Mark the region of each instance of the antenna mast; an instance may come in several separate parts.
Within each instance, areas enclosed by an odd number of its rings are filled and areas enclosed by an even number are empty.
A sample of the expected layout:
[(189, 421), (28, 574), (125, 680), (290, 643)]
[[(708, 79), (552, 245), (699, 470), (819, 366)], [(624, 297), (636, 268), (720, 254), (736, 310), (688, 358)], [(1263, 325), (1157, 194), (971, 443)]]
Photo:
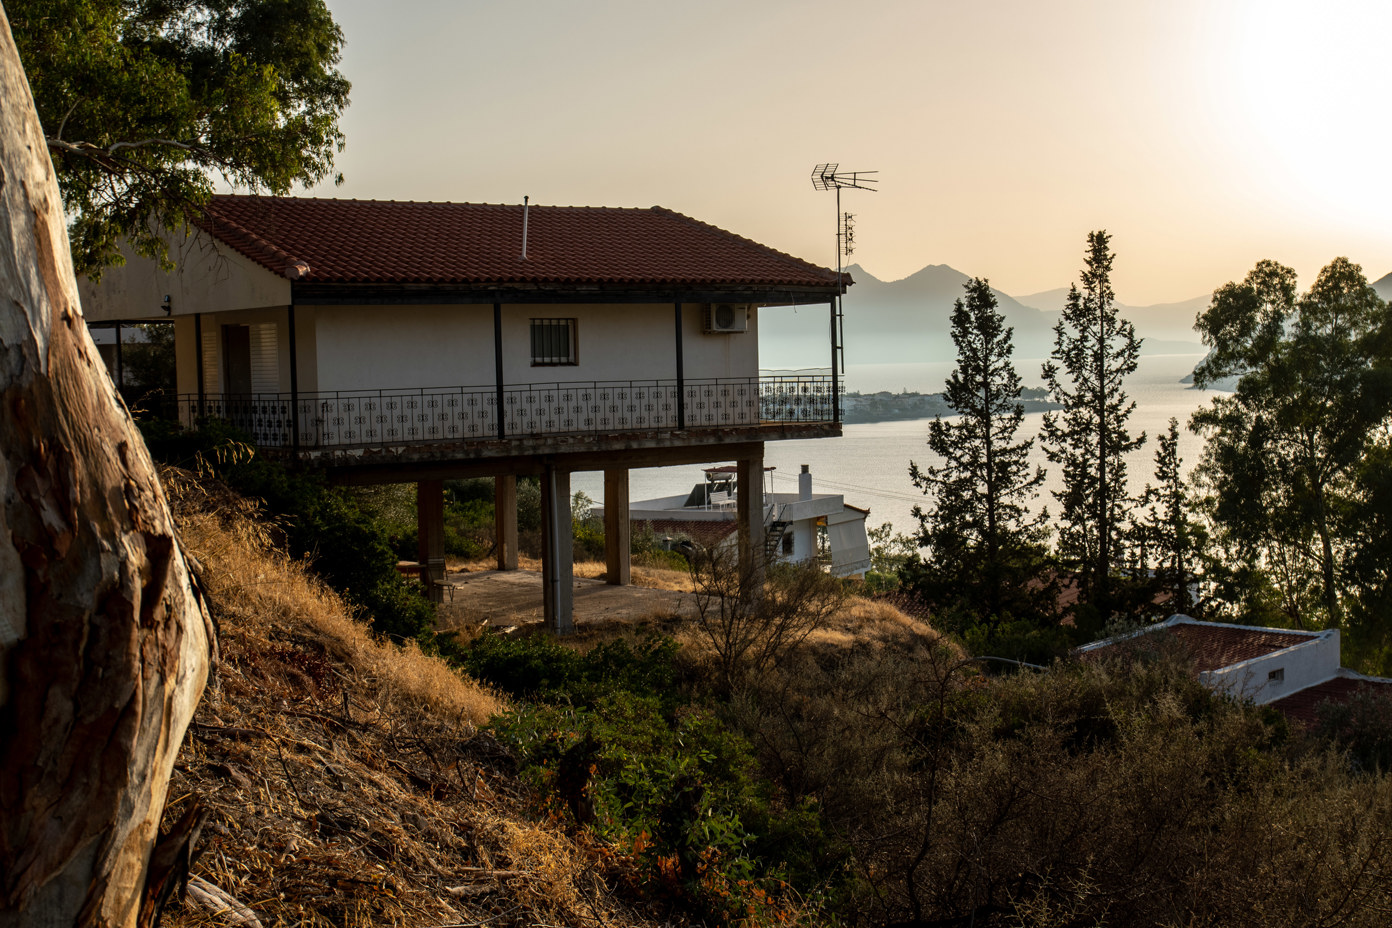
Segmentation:
[(833, 408), (834, 417), (839, 421), (839, 387), (836, 374), (845, 374), (844, 343), (844, 318), (842, 310), (843, 289), (840, 285), (843, 255), (848, 256), (854, 252), (854, 214), (841, 212), (841, 190), (845, 188), (876, 192), (877, 179), (872, 176), (878, 171), (840, 172), (838, 163), (823, 163), (815, 166), (810, 176), (815, 190), (834, 190), (836, 195), (836, 262), (838, 286), (832, 305), (831, 320), (831, 334), (833, 342), (832, 370)]

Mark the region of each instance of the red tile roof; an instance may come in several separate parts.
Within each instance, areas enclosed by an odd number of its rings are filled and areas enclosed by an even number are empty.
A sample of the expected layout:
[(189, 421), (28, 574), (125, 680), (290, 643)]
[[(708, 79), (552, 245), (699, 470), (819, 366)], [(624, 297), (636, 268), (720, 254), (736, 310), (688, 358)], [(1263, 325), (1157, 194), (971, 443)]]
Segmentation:
[(1341, 675), (1329, 679), (1272, 702), (1272, 706), (1280, 711), (1291, 721), (1307, 726), (1313, 726), (1317, 720), (1318, 707), (1325, 702), (1345, 703), (1359, 692), (1368, 689), (1375, 688), (1382, 692), (1392, 694), (1392, 681), (1369, 679)]
[(1081, 659), (1090, 660), (1103, 656), (1113, 649), (1125, 649), (1141, 644), (1151, 635), (1167, 635), (1173, 638), (1193, 660), (1195, 674), (1213, 671), (1317, 639), (1316, 634), (1237, 625), (1199, 623), (1188, 620), (1151, 628), (1144, 636), (1125, 637), (1084, 647), (1077, 652)]
[(737, 532), (738, 525), (734, 520), (693, 520), (671, 519), (651, 520), (632, 520), (635, 528), (650, 527), (657, 536), (687, 536), (694, 542), (704, 547), (712, 547)]
[(523, 206), (221, 195), (213, 197), (197, 226), (275, 274), (310, 283), (513, 285), (569, 285), (835, 288), (838, 274), (659, 206), (651, 209), (531, 206), (528, 212), (527, 260), (521, 260)]
[(1174, 625), (1168, 632), (1182, 643), (1194, 660), (1196, 672), (1201, 673), (1218, 669), (1314, 640), (1314, 635), (1233, 625), (1182, 624)]

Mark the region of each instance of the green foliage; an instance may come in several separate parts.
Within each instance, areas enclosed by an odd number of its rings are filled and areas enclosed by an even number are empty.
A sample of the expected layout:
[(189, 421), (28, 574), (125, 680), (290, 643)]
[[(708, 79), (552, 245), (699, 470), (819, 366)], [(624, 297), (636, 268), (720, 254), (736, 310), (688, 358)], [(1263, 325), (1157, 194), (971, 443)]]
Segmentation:
[(344, 140), (337, 119), (348, 103), (349, 83), (336, 69), (344, 37), (321, 0), (12, 0), (4, 5), (47, 138), (71, 226), (74, 261), (79, 272), (98, 276), (102, 267), (119, 261), (118, 242), (128, 236), (138, 253), (166, 260), (166, 249), (153, 227), (180, 228), (212, 194), (219, 179), (232, 186), (285, 195), (294, 184), (312, 185), (329, 176)]
[(910, 479), (931, 499), (931, 509), (913, 508), (920, 525), (917, 543), (928, 551), (914, 575), (916, 592), (934, 607), (969, 610), (987, 622), (1033, 598), (1029, 583), (1041, 570), (1039, 554), (1047, 512), (1031, 516), (1027, 510), (1046, 474), (1027, 463), (1034, 439), (1015, 441), (1024, 416), (1020, 379), (1011, 361), (1013, 330), (1006, 325), (987, 281), (978, 277), (965, 284), (966, 298), (955, 301), (951, 334), (957, 349), (957, 364), (946, 383), (945, 399), (958, 415), (948, 421), (939, 416), (930, 423), (928, 446), (944, 462), (922, 469), (910, 462)]
[(1052, 359), (1043, 366), (1043, 377), (1052, 398), (1063, 407), (1059, 413), (1047, 412), (1043, 419), (1043, 442), (1049, 461), (1062, 466), (1063, 489), (1053, 494), (1061, 505), (1058, 552), (1065, 561), (1078, 564), (1081, 602), (1111, 612), (1112, 569), (1121, 566), (1120, 536), (1132, 504), (1127, 488), (1125, 456), (1144, 442), (1145, 434), (1132, 438), (1126, 424), (1135, 407), (1124, 390), (1124, 379), (1136, 370), (1141, 345), (1131, 323), (1119, 317), (1110, 278), (1114, 258), (1106, 231), (1095, 231), (1088, 235), (1088, 253), (1081, 277), (1082, 289), (1071, 285), (1064, 311), (1056, 326)]
[(605, 539), (603, 522), (593, 514), (593, 501), (582, 491), (578, 491), (573, 494), (571, 504), (573, 553), (576, 560), (602, 560), (605, 556)]
[(715, 924), (778, 922), (787, 882), (810, 896), (824, 878), (819, 852), (828, 845), (814, 807), (805, 803), (779, 809), (760, 782), (749, 746), (708, 711), (688, 706), (670, 713), (657, 698), (615, 688), (582, 707), (533, 703), (495, 721), (494, 732), (516, 753), (522, 771), (556, 816), (567, 813), (637, 861), (642, 877), (636, 889), (659, 900), (679, 900)]
[(663, 547), (650, 522), (645, 522), (630, 533), (630, 547), (631, 563), (636, 566), (683, 571), (688, 571), (690, 566), (687, 557), (679, 551), (668, 550)]
[[(176, 388), (175, 377), (176, 368), (173, 324), (140, 324), (134, 327), (143, 333), (145, 340), (122, 345), (121, 360), (121, 393), (134, 415), (145, 416), (161, 412), (160, 397), (173, 397)], [(133, 327), (122, 326), (123, 332)]]
[(810, 893), (826, 876), (825, 850), (831, 843), (823, 833), (815, 806), (804, 802), (777, 804), (760, 775), (748, 743), (719, 721), (713, 711), (688, 704), (677, 687), (676, 643), (670, 639), (614, 640), (580, 653), (544, 636), (487, 635), (453, 652), (462, 669), (520, 700), (517, 709), (492, 723), (497, 736), (515, 752), (523, 776), (531, 782), (547, 811), (590, 828), (636, 862), (644, 878), (633, 888), (664, 901), (680, 901), (719, 923), (732, 923), (756, 911), (755, 923), (773, 920), (786, 879)]
[[(1066, 656), (1075, 643), (1067, 628), (1055, 622), (1041, 622), (1038, 617), (1015, 618), (1008, 614), (995, 617), (993, 621), (982, 621), (973, 617), (959, 617), (950, 613), (945, 616), (947, 628), (959, 635), (970, 653), (977, 656), (988, 656), (1046, 667)], [(989, 664), (985, 669), (991, 673), (1010, 672), (1009, 665)]]
[[(1261, 571), (1282, 611), (1296, 624), (1341, 624), (1351, 586), (1379, 590), (1391, 556), (1378, 535), (1382, 467), (1364, 468), (1392, 408), (1392, 310), (1375, 295), (1358, 266), (1340, 257), (1324, 268), (1307, 294), (1298, 296), (1294, 270), (1262, 260), (1242, 282), (1221, 287), (1196, 324), (1211, 352), (1194, 374), (1200, 386), (1224, 377), (1239, 376), (1235, 391), (1194, 414), (1193, 423), (1208, 439), (1198, 474), (1222, 555), (1252, 571)], [(1223, 614), (1244, 618), (1245, 602), (1232, 599), (1220, 605)]]
[(913, 537), (900, 533), (894, 533), (892, 523), (887, 522), (867, 530), (867, 537), (870, 548), (871, 566), (863, 578), (867, 592), (888, 592), (900, 586), (900, 572), (915, 555), (918, 548)]
[(678, 645), (669, 638), (651, 637), (632, 643), (623, 638), (601, 644), (582, 654), (545, 636), (488, 634), (478, 638), (458, 653), (457, 662), (472, 677), (490, 684), (513, 697), (528, 699), (565, 699), (574, 703), (587, 704), (599, 695), (614, 690), (659, 697), (670, 702), (676, 698), (674, 660)]
[[(1190, 588), (1194, 559), (1205, 537), (1202, 526), (1189, 515), (1195, 507), (1184, 481), (1178, 452), (1179, 428), (1177, 419), (1171, 417), (1167, 433), (1158, 436), (1155, 477), (1158, 487), (1147, 486), (1140, 499), (1147, 512), (1130, 533), (1135, 556), (1133, 565), (1143, 579), (1151, 563), (1155, 564), (1153, 582), (1139, 585), (1169, 595), (1161, 610), (1168, 614), (1192, 612), (1195, 603)], [(1153, 597), (1144, 596), (1147, 606)]]
[(1387, 774), (1392, 771), (1392, 695), (1387, 694), (1385, 686), (1369, 685), (1344, 702), (1328, 701), (1317, 707), (1316, 735), (1332, 742), (1336, 748), (1345, 754), (1354, 769), (1368, 773)]
[(522, 533), (540, 532), (542, 519), (540, 480), (535, 477), (520, 477), (517, 482), (518, 530)]
[(256, 454), (244, 435), (222, 421), (210, 420), (197, 431), (175, 430), (159, 420), (140, 423), (153, 458), (179, 466), (194, 467), (215, 476), (245, 495), (261, 499), (277, 519), (290, 555), (308, 560), (316, 573), (370, 615), (374, 630), (398, 639), (415, 638), (429, 631), (434, 621), (434, 607), (396, 572), (397, 557), (389, 543), (387, 532), (346, 490), (329, 487), (315, 475), (288, 471), (284, 466)]

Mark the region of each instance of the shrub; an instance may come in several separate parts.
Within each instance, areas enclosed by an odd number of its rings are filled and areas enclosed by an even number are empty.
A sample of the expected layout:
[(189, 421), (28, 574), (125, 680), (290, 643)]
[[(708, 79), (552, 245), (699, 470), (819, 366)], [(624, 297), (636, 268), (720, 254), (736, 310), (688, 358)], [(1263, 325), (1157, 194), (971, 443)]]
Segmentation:
[(1315, 732), (1318, 737), (1328, 740), (1347, 756), (1351, 765), (1355, 770), (1381, 774), (1392, 772), (1392, 694), (1383, 686), (1367, 686), (1359, 690), (1346, 702), (1328, 701), (1318, 706)]
[(699, 550), (690, 567), (700, 628), (717, 654), (722, 685), (727, 693), (737, 688), (747, 675), (761, 673), (775, 666), (793, 649), (797, 647), (843, 605), (848, 595), (845, 585), (813, 565), (766, 563), (758, 555), (742, 563), (737, 549), (731, 545)]
[(672, 639), (654, 635), (631, 643), (624, 638), (603, 643), (582, 654), (543, 635), (517, 635), (487, 634), (456, 652), (456, 661), (470, 675), (514, 697), (538, 699), (563, 698), (574, 704), (588, 704), (607, 691), (619, 690), (661, 698), (668, 705), (677, 699), (675, 657), (678, 647)]
[(748, 744), (721, 724), (709, 710), (687, 707), (670, 713), (657, 698), (615, 688), (585, 706), (533, 704), (494, 720), (494, 732), (517, 754), (521, 769), (551, 813), (588, 827), (637, 862), (641, 876), (632, 888), (661, 901), (678, 900), (715, 924), (767, 924), (786, 918), (792, 899), (785, 891), (788, 880), (805, 894), (815, 893), (822, 878), (815, 855), (827, 844), (814, 808), (805, 804), (778, 810), (761, 784)]
[(223, 421), (209, 419), (197, 430), (172, 431), (154, 422), (145, 434), (153, 456), (167, 463), (194, 468), (222, 480), (245, 495), (261, 499), (275, 517), (288, 553), (309, 562), (314, 572), (369, 614), (375, 630), (399, 639), (415, 638), (431, 629), (436, 609), (396, 571), (397, 557), (384, 526), (368, 514), (349, 490), (329, 487), (318, 474), (294, 472), (257, 454), (245, 436)]

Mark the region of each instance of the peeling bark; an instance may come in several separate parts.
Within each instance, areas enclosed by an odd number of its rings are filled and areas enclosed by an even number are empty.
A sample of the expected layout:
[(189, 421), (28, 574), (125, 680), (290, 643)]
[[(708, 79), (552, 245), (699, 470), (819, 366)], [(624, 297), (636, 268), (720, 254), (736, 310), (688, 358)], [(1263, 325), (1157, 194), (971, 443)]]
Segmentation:
[(0, 9), (0, 459), (0, 816), (0, 926), (97, 924), (128, 925), (134, 922), (175, 756), (205, 682), (214, 643), (207, 612), (190, 578), (164, 498), (143, 443), (111, 384), (82, 320), (59, 194), (48, 152), (5, 16)]

